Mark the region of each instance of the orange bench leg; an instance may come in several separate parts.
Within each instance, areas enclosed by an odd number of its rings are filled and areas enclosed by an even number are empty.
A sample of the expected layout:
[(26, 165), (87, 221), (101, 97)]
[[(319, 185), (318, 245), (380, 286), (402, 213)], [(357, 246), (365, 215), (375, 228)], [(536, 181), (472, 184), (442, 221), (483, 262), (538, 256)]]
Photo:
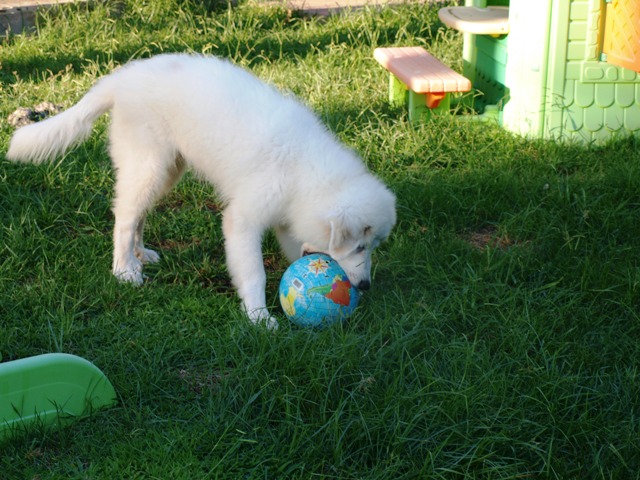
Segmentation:
[[(446, 114), (450, 113), (450, 95), (447, 93), (442, 94), (442, 97), (434, 99), (429, 97), (434, 94), (421, 94), (408, 90), (408, 107), (409, 121), (414, 122), (424, 120), (433, 115)], [(434, 105), (431, 108), (428, 104)]]
[(450, 109), (450, 95), (447, 93), (430, 93), (422, 94), (409, 90), (405, 84), (399, 80), (392, 74), (390, 74), (389, 91), (389, 100), (391, 104), (396, 107), (408, 106), (409, 119), (411, 122), (423, 120), (434, 114), (448, 113)]
[(438, 107), (440, 103), (447, 95), (446, 93), (442, 92), (436, 93), (432, 92), (426, 94), (426, 103), (427, 107), (431, 109), (438, 108)]

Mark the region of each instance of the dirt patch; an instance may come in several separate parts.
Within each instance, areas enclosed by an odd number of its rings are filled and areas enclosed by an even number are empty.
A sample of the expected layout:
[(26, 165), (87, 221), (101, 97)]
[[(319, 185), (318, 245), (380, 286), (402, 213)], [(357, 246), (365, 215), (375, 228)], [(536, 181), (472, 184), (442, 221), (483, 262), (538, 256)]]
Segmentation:
[(484, 226), (477, 230), (469, 233), (464, 236), (465, 240), (475, 248), (479, 250), (483, 250), (487, 248), (493, 248), (505, 251), (514, 246), (516, 242), (506, 234), (499, 234), (498, 228), (495, 226)]
[(217, 372), (207, 373), (184, 369), (180, 369), (177, 373), (180, 380), (186, 385), (189, 390), (197, 395), (202, 395), (204, 392), (218, 389), (222, 380), (229, 376), (229, 372)]

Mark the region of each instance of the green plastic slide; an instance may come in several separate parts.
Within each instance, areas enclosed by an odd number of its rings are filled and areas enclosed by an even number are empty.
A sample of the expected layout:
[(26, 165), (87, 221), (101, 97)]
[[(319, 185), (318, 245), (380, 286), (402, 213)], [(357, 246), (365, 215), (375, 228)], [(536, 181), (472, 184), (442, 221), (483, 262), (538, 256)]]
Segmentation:
[(31, 425), (55, 425), (64, 424), (74, 419), (88, 415), (98, 409), (112, 405), (117, 401), (114, 388), (102, 371), (85, 359), (73, 355), (58, 353), (53, 353), (0, 363), (0, 440), (15, 432)]

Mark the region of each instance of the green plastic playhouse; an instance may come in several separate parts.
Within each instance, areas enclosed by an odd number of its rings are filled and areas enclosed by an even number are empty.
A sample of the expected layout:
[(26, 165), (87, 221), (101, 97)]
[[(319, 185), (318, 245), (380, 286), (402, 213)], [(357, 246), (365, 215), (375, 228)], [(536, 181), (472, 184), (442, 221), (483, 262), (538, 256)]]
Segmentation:
[(440, 18), (446, 25), (464, 32), (464, 76), (470, 79), (474, 87), (473, 106), (483, 117), (494, 118), (508, 130), (535, 137), (593, 142), (602, 142), (619, 135), (640, 134), (640, 53), (640, 0), (467, 0), (464, 7), (447, 7), (440, 10)]

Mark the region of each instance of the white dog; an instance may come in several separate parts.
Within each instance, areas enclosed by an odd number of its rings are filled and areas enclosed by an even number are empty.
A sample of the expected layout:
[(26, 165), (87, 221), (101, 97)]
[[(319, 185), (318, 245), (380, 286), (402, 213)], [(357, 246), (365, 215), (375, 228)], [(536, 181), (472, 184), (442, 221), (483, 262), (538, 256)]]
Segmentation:
[(73, 107), (43, 122), (23, 127), (15, 132), (6, 157), (11, 160), (39, 163), (63, 153), (73, 144), (88, 138), (95, 119), (111, 109), (110, 152), (117, 176), (113, 206), (115, 218), (113, 272), (118, 279), (136, 284), (143, 284), (142, 264), (158, 262), (159, 254), (143, 247), (143, 230), (146, 214), (158, 199), (178, 181), (187, 166), (212, 183), (224, 205), (223, 226), (228, 270), (249, 318), (275, 326), (266, 309), (265, 290), (266, 279), (261, 252), (263, 233), (272, 227), (284, 252), (291, 262), (306, 251), (328, 253), (343, 267), (351, 283), (361, 289), (370, 288), (371, 250), (388, 236), (395, 221), (395, 197), (380, 181), (370, 174), (355, 153), (341, 145), (312, 112), (289, 96), (284, 96), (243, 69), (218, 58), (173, 54), (133, 62), (103, 78)]

